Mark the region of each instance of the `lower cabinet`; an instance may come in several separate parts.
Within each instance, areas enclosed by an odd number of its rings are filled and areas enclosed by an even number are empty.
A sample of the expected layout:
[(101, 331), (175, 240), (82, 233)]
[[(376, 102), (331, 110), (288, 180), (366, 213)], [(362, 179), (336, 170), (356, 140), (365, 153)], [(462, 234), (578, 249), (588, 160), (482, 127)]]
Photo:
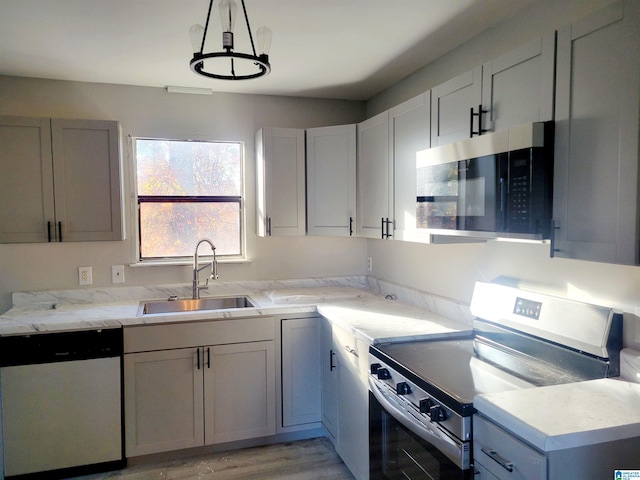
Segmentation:
[(322, 375), (323, 393), (322, 397), (323, 409), (322, 421), (332, 440), (338, 453), (356, 479), (360, 480), (369, 478), (368, 386), (366, 382), (366, 375), (361, 375), (366, 369), (368, 354), (368, 346), (357, 339), (347, 331), (325, 320), (323, 327), (323, 368)]
[[(266, 436), (275, 435), (275, 351), (273, 337), (273, 319), (269, 318), (139, 327), (125, 329), (125, 413), (126, 453), (128, 457)], [(163, 347), (174, 344), (177, 348), (164, 348), (153, 351), (143, 351), (153, 344)], [(204, 342), (203, 346), (179, 348), (196, 339)]]
[(282, 427), (293, 427), (304, 426), (309, 427), (314, 423), (321, 422), (321, 339), (322, 326), (320, 317), (309, 318), (287, 318), (281, 320), (282, 350)]

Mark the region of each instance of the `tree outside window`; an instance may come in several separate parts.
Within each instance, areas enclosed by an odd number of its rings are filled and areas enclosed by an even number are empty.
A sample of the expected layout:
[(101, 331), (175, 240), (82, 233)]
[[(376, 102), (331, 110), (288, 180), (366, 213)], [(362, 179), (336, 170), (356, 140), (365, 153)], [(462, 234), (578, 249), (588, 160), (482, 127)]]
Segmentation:
[(210, 238), (216, 247), (216, 254), (223, 256), (242, 256), (242, 190), (242, 144), (237, 142), (183, 141), (139, 138), (134, 140), (137, 171), (138, 217), (140, 241), (140, 259), (191, 257), (198, 239)]

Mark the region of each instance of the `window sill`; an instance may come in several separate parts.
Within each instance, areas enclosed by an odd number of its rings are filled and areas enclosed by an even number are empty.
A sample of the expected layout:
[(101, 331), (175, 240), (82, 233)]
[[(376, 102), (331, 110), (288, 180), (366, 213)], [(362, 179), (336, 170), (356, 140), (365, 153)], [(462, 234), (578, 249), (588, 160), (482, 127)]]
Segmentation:
[[(133, 268), (144, 267), (173, 266), (193, 266), (193, 260), (151, 260), (147, 261), (141, 261), (134, 263), (128, 265)], [(217, 264), (243, 264), (250, 263), (254, 260), (245, 258), (231, 258), (227, 259), (221, 259), (217, 260)], [(202, 257), (198, 263), (201, 264), (207, 263), (211, 261), (210, 257)]]

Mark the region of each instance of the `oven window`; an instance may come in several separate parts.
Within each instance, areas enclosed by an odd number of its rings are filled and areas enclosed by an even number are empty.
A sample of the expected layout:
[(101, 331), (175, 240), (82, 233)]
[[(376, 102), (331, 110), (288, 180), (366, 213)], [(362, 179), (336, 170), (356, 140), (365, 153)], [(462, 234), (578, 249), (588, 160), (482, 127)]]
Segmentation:
[(371, 480), (468, 480), (472, 478), (471, 474), (472, 469), (462, 470), (435, 447), (408, 430), (392, 416), (384, 410), (374, 397), (370, 394), (370, 454)]

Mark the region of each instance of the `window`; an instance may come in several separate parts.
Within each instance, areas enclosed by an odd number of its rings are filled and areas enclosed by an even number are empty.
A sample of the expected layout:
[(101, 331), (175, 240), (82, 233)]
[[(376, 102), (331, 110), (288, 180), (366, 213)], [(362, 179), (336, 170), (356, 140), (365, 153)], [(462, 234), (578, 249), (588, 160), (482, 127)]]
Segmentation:
[(242, 144), (238, 142), (181, 141), (157, 139), (134, 139), (134, 147), (137, 169), (137, 183), (140, 259), (191, 257), (198, 239), (209, 238), (216, 245), (216, 255), (237, 256), (242, 255), (242, 230), (243, 208), (242, 204), (243, 178)]

